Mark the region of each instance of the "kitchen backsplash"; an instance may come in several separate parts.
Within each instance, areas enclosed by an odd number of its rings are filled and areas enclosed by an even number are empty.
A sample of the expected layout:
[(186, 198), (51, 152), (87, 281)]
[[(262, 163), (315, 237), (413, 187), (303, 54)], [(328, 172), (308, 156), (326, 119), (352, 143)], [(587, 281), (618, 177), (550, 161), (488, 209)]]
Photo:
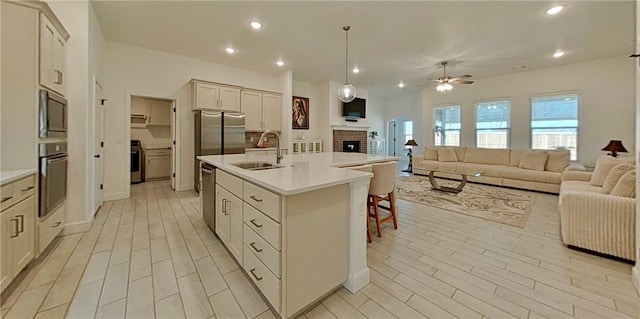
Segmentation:
[[(256, 148), (260, 137), (262, 134), (262, 132), (245, 132), (245, 148)], [(275, 147), (276, 145), (276, 141), (275, 137), (271, 134), (269, 134), (265, 143), (263, 146), (268, 147)]]

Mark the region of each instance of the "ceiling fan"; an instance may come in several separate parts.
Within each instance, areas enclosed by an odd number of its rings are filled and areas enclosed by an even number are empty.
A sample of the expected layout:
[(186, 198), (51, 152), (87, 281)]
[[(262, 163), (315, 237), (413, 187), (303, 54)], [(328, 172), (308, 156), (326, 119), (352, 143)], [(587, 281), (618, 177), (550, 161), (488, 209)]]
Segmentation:
[(448, 64), (447, 60), (440, 63), (443, 67), (443, 76), (436, 79), (428, 79), (438, 83), (436, 89), (440, 92), (444, 94), (448, 91), (452, 90), (454, 84), (471, 84), (475, 81), (463, 80), (472, 77), (472, 75), (467, 74), (454, 77), (447, 75), (446, 69)]

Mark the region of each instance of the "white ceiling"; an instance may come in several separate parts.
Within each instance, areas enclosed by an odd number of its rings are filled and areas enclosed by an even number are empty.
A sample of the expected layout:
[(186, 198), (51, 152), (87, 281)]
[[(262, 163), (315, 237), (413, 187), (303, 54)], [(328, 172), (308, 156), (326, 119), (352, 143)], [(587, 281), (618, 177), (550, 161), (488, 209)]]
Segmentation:
[[(349, 81), (356, 86), (369, 89), (369, 94), (384, 97), (408, 93), (418, 85), (428, 83), (427, 78), (439, 77), (443, 70), (437, 66), (441, 60), (449, 60), (448, 73), (455, 75), (470, 73), (476, 81), (488, 77), (633, 53), (635, 45), (634, 1), (451, 1), (397, 2), (356, 1), (350, 2), (318, 1), (247, 2), (236, 1), (92, 1), (106, 39), (270, 74), (280, 74), (285, 70), (292, 70), (295, 80), (310, 82), (344, 81), (345, 45), (343, 25), (351, 25), (349, 63), (351, 69), (356, 64), (362, 71), (357, 75), (349, 73)], [(559, 3), (567, 5), (565, 10), (554, 16), (545, 15), (545, 9)], [(248, 25), (254, 18), (263, 24), (262, 30), (254, 31)], [(561, 59), (554, 59), (551, 54), (560, 49), (567, 53)], [(223, 50), (230, 45), (238, 51), (230, 56)], [(274, 64), (281, 57), (287, 64), (281, 68)], [(401, 79), (408, 88), (402, 91), (397, 86)], [(521, 69), (511, 69), (522, 65), (528, 66)]]

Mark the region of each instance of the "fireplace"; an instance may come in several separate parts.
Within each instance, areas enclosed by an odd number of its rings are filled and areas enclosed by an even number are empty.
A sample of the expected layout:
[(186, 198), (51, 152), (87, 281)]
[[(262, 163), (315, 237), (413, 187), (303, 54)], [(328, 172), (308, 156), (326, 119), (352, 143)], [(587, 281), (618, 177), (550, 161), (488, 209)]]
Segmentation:
[(360, 141), (343, 141), (343, 143), (342, 152), (357, 153), (361, 152), (360, 151)]
[[(367, 131), (341, 130), (333, 130), (333, 152), (352, 152), (367, 153)], [(353, 146), (344, 146), (348, 143)], [(357, 142), (359, 143), (352, 143)]]

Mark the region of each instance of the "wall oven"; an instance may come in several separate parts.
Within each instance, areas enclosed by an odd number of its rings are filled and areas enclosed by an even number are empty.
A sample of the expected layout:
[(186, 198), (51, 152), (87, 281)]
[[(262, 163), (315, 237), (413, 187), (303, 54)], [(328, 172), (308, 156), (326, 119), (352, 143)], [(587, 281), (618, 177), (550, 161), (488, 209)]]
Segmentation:
[(60, 143), (43, 143), (39, 144), (39, 202), (39, 217), (42, 218), (55, 211), (65, 201), (67, 193), (67, 176), (68, 166), (67, 143), (63, 142)]
[(68, 125), (67, 118), (68, 108), (66, 99), (59, 95), (47, 90), (41, 89), (39, 92), (39, 138), (66, 138)]

